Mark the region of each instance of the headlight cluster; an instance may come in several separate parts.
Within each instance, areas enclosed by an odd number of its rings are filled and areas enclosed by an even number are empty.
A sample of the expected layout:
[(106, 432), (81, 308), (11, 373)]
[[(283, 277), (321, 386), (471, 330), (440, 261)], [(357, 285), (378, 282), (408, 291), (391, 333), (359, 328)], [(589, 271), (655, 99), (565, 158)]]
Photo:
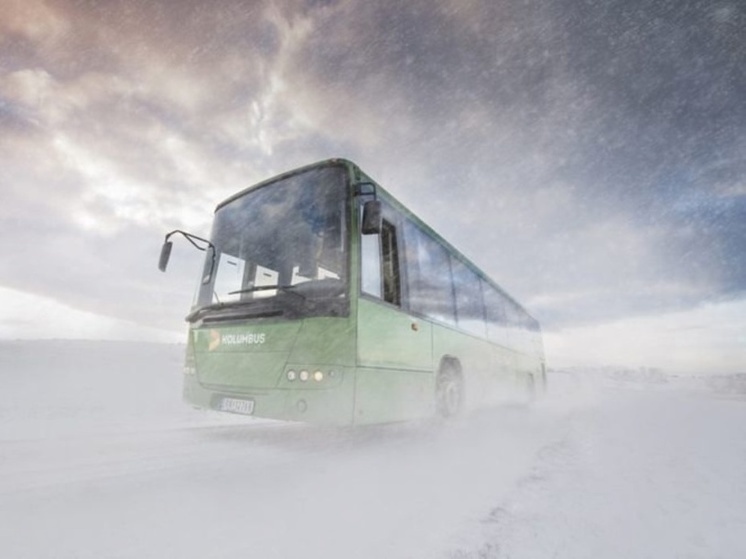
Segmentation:
[(287, 371), (286, 376), (287, 380), (291, 382), (298, 380), (302, 382), (307, 382), (312, 379), (317, 382), (322, 382), (327, 376), (334, 377), (336, 373), (332, 371), (327, 374), (320, 370), (315, 370), (312, 374), (306, 369), (301, 369), (299, 372), (292, 369)]

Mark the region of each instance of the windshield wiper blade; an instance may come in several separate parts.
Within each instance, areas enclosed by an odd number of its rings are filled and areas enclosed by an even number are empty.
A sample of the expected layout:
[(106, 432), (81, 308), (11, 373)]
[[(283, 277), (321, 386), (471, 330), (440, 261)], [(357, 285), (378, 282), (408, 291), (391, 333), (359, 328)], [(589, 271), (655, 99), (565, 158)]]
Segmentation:
[[(292, 285), (275, 285), (255, 286), (231, 292), (227, 295), (236, 295), (246, 293), (274, 290), (278, 290), (293, 295), (306, 302), (309, 296), (316, 297), (337, 297), (343, 295), (345, 291), (345, 284), (342, 280), (335, 278), (325, 278), (306, 281)], [(185, 317), (188, 322), (194, 322), (205, 314), (215, 311), (227, 311), (243, 307), (252, 306), (267, 299), (260, 298), (256, 299), (218, 302), (204, 306), (194, 310)]]
[(299, 296), (305, 299), (306, 297), (300, 293), (296, 292), (294, 289), (298, 284), (294, 285), (271, 285), (255, 286), (230, 292), (229, 291), (228, 295), (232, 295), (249, 293), (261, 291), (274, 290), (279, 290), (285, 292), (294, 294)]
[(246, 304), (249, 302), (218, 302), (198, 308), (189, 313), (184, 319), (188, 322), (193, 322), (207, 312), (222, 310), (228, 308), (241, 306)]
[[(215, 312), (222, 314), (221, 311), (243, 314), (247, 312), (251, 313), (251, 309), (246, 307), (254, 307), (259, 300), (252, 300), (250, 301), (239, 301), (215, 303), (198, 308), (189, 313), (185, 318), (186, 321), (192, 323), (208, 314)], [(282, 314), (282, 311), (271, 311), (271, 315)], [(268, 311), (265, 309), (259, 313), (264, 316)]]
[[(188, 322), (193, 322), (200, 318), (205, 314), (216, 311), (230, 310), (248, 306), (252, 306), (265, 299), (249, 299), (251, 300), (227, 301), (214, 303), (196, 309), (188, 314), (184, 319)], [(292, 290), (293, 286), (288, 286), (277, 285), (273, 286), (256, 286), (240, 290), (229, 292), (228, 295), (232, 295), (262, 291), (276, 289), (296, 296), (305, 301), (306, 296)]]
[(345, 290), (345, 284), (341, 279), (335, 278), (323, 278), (317, 279), (309, 280), (290, 285), (271, 285), (255, 286), (227, 293), (231, 295), (271, 290), (278, 290), (300, 296), (301, 298), (306, 299), (309, 295), (315, 297), (321, 296), (331, 297), (335, 297), (343, 294)]

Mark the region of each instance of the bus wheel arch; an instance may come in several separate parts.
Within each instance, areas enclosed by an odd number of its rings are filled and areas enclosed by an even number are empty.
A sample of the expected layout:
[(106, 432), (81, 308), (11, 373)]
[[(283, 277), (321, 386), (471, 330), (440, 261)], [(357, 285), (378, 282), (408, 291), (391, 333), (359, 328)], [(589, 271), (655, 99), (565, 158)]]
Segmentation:
[(452, 417), (459, 414), (463, 411), (465, 399), (465, 386), (462, 367), (459, 360), (452, 356), (445, 356), (441, 359), (436, 376), (435, 397), (436, 411), (437, 415), (446, 418)]

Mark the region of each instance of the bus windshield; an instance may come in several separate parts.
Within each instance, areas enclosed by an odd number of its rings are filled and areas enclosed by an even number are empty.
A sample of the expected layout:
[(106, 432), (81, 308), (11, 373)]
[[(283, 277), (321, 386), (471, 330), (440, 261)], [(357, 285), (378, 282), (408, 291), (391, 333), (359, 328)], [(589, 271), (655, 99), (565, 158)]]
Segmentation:
[[(219, 207), (215, 215), (211, 239), (215, 249), (215, 254), (208, 253), (203, 284), (199, 288), (196, 304), (190, 317), (196, 318), (214, 311), (221, 313), (234, 311), (238, 306), (251, 316), (252, 309), (260, 308), (275, 314), (339, 314), (339, 301), (347, 298), (347, 259), (345, 254), (346, 188), (346, 171), (341, 166), (326, 166), (305, 171), (255, 188)], [(324, 311), (323, 300), (331, 302)]]

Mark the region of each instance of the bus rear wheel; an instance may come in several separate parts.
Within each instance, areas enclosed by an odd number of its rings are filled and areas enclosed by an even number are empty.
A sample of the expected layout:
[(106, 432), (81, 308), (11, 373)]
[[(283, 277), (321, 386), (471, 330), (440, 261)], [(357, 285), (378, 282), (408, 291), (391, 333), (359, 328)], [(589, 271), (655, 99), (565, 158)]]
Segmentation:
[(450, 367), (441, 371), (438, 376), (436, 384), (436, 409), (439, 416), (446, 418), (455, 416), (462, 412), (464, 397), (464, 386), (463, 379), (460, 373)]

